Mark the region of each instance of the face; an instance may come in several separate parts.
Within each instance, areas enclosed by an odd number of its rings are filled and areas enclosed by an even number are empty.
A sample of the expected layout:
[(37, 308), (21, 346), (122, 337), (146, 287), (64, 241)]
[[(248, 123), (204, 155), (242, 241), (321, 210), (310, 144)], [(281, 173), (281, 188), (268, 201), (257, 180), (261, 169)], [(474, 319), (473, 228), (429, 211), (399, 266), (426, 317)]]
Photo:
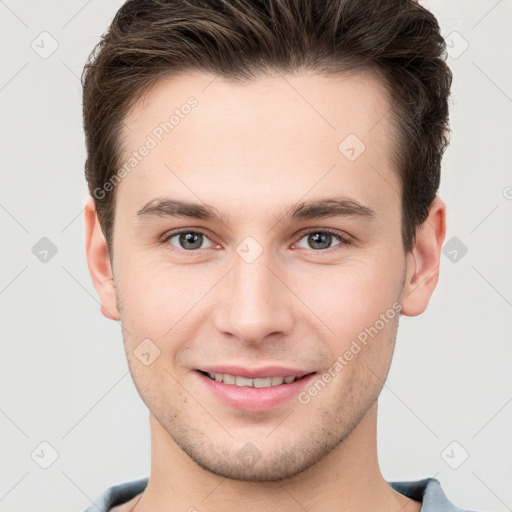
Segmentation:
[[(399, 181), (390, 159), (391, 131), (386, 114), (390, 108), (384, 88), (368, 75), (323, 77), (308, 74), (265, 77), (243, 85), (200, 73), (162, 80), (137, 103), (124, 121), (123, 148), (126, 163), (136, 152), (137, 162), (117, 186), (113, 247), (114, 303), (102, 302), (112, 317), (121, 319), (127, 357), (132, 377), (153, 418), (176, 444), (202, 467), (221, 476), (245, 480), (273, 480), (294, 475), (308, 468), (345, 440), (376, 401), (391, 362), (405, 282), (409, 284), (415, 261), (404, 256), (401, 237)], [(176, 110), (172, 126), (164, 124)]]

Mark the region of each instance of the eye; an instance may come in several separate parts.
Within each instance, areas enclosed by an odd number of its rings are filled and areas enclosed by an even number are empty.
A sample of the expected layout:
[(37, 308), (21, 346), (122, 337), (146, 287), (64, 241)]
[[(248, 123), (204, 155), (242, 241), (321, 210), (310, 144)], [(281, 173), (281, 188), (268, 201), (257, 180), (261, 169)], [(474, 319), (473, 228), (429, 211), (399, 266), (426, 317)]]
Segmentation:
[[(307, 246), (301, 248), (312, 249), (318, 252), (326, 251), (339, 245), (344, 246), (350, 245), (350, 241), (338, 232), (326, 229), (318, 230), (310, 230), (302, 234), (300, 240), (306, 239)], [(166, 235), (161, 242), (171, 245), (175, 248), (191, 252), (195, 252), (200, 249), (208, 248), (207, 241), (211, 241), (207, 235), (201, 231), (185, 230), (181, 230)]]
[[(301, 246), (304, 248), (310, 248), (316, 251), (323, 251), (339, 245), (349, 245), (350, 241), (338, 233), (333, 231), (323, 229), (325, 230), (310, 230), (302, 235), (301, 239), (306, 238), (306, 243), (310, 245), (308, 247)], [(335, 241), (339, 242), (332, 246), (331, 244)]]
[[(189, 251), (193, 251), (197, 249), (201, 249), (205, 248), (202, 243), (209, 239), (204, 233), (197, 231), (184, 230), (172, 233), (165, 237), (164, 241), (177, 248)], [(174, 239), (176, 243), (172, 243)]]

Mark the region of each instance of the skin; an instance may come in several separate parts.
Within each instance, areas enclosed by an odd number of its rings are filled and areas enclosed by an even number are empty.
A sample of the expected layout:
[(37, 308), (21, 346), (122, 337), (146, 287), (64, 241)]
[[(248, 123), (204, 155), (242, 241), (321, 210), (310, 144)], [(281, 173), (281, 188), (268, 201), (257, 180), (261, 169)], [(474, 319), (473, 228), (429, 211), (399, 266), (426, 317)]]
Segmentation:
[[(398, 301), (403, 315), (414, 316), (423, 313), (437, 284), (440, 252), (445, 235), (446, 204), (436, 199), (410, 253), (404, 255), (400, 227), (400, 185), (390, 157), (392, 134), (386, 114), (390, 107), (385, 88), (369, 75), (318, 76), (308, 73), (268, 76), (240, 84), (198, 72), (160, 80), (133, 108), (124, 121), (123, 146), (127, 158), (168, 115), (194, 95), (199, 104), (117, 185), (112, 264), (91, 198), (85, 205), (87, 264), (105, 316), (121, 322), (127, 358), (136, 387), (149, 410), (152, 449), (151, 472), (146, 491), (116, 510), (156, 511), (260, 511), (264, 508), (283, 511), (418, 511), (422, 504), (393, 491), (381, 474), (376, 453), (377, 401), (392, 360), (399, 315), (389, 321), (307, 406), (294, 399), (270, 411), (249, 412), (227, 406), (208, 391), (195, 370), (203, 364), (238, 364), (245, 367), (284, 365), (325, 373), (365, 328), (371, 326)], [(283, 213), (298, 202), (342, 195), (374, 209), (373, 220), (354, 216), (288, 222)], [(153, 199), (166, 197), (212, 205), (222, 214), (223, 222), (165, 216), (141, 218), (135, 214)], [(161, 243), (162, 236), (178, 227), (206, 233), (201, 248), (187, 251), (176, 236)], [(348, 133), (357, 134), (367, 149), (352, 163), (337, 148)], [(332, 229), (353, 242), (342, 245), (334, 235), (319, 250), (302, 231)], [(263, 252), (253, 263), (246, 262), (235, 250), (248, 235), (258, 241)], [(160, 349), (160, 355), (147, 367), (133, 353), (146, 337)], [(250, 441), (262, 456), (256, 464), (246, 465), (236, 453)]]

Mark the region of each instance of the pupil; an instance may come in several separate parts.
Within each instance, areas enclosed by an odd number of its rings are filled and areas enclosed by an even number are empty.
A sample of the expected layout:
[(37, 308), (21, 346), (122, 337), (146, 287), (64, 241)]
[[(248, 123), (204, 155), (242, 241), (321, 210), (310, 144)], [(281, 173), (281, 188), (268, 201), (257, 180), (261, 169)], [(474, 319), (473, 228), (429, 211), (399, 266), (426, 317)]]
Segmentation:
[(332, 235), (328, 233), (314, 233), (309, 236), (310, 243), (317, 249), (322, 249), (329, 248), (330, 243)]
[[(203, 236), (199, 233), (186, 233), (180, 235), (180, 243), (184, 248), (189, 250), (194, 249), (200, 248), (201, 244), (201, 238), (199, 237)], [(186, 244), (192, 244), (192, 248), (188, 245)]]

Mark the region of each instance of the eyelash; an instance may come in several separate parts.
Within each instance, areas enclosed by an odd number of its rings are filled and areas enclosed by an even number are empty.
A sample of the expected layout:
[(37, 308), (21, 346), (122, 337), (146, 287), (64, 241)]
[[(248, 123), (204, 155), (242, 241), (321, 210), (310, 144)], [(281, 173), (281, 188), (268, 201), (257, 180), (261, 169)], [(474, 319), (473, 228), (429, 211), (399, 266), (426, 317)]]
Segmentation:
[[(327, 233), (334, 236), (340, 244), (326, 249), (309, 249), (316, 253), (324, 253), (329, 252), (339, 247), (345, 247), (351, 245), (351, 240), (342, 235), (338, 232), (329, 228), (323, 228), (321, 229), (310, 229), (300, 233), (299, 241), (306, 236), (313, 233), (319, 233), (323, 234)], [(168, 243), (171, 238), (184, 233), (188, 233), (201, 234), (209, 239), (208, 234), (200, 229), (182, 229), (168, 233), (166, 233), (161, 239), (161, 243), (169, 245)], [(175, 249), (190, 253), (197, 253), (201, 249), (194, 249), (190, 250), (182, 249), (172, 246), (171, 245), (173, 251)]]

